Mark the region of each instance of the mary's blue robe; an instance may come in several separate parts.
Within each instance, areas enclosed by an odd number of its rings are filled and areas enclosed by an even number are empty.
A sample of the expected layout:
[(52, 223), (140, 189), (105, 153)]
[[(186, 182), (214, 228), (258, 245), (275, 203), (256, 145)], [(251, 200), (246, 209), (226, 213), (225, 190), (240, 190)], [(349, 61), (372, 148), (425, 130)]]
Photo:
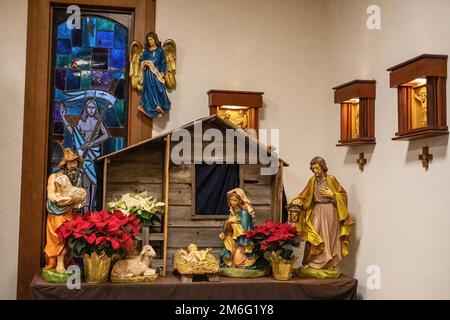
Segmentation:
[[(254, 265), (256, 258), (253, 242), (245, 236), (246, 231), (252, 230), (254, 226), (253, 217), (245, 210), (242, 209), (235, 214), (239, 218), (239, 222), (231, 225), (229, 224), (229, 220), (225, 221), (223, 230), (224, 234), (224, 246), (220, 253), (221, 263), (221, 267), (230, 267), (234, 266), (233, 256), (237, 246), (244, 248), (245, 257), (242, 257), (241, 263), (243, 268), (244, 267), (252, 269), (257, 267)], [(231, 218), (233, 214), (229, 214)]]

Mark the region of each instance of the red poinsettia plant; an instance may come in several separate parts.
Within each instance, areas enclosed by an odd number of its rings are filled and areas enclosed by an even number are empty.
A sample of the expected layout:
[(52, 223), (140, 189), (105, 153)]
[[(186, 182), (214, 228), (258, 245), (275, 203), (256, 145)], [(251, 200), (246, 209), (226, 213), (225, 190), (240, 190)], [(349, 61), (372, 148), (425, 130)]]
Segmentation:
[(133, 238), (139, 233), (139, 220), (133, 215), (127, 216), (117, 210), (110, 213), (105, 210), (97, 212), (89, 212), (83, 215), (76, 215), (72, 220), (64, 222), (57, 230), (59, 237), (64, 240), (68, 248), (69, 256), (74, 257), (82, 257), (84, 253), (89, 255), (95, 251), (98, 255), (103, 251), (110, 257), (114, 254), (118, 254), (122, 257), (131, 250)]
[(262, 224), (256, 225), (253, 229), (246, 232), (246, 237), (252, 240), (255, 245), (257, 250), (263, 254), (267, 252), (274, 252), (286, 260), (291, 260), (294, 256), (293, 247), (299, 247), (300, 243), (300, 235), (296, 228), (288, 223), (281, 223), (268, 221)]

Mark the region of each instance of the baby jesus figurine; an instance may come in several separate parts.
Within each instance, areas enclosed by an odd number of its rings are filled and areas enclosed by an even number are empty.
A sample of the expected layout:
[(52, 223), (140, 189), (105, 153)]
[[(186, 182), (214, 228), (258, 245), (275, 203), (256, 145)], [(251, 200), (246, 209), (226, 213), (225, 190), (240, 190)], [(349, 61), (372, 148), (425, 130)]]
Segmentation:
[(196, 244), (192, 243), (190, 244), (189, 244), (187, 248), (187, 253), (185, 250), (181, 249), (180, 250), (183, 256), (183, 259), (189, 262), (198, 262), (206, 260), (208, 254), (212, 249), (213, 248), (209, 248), (202, 250), (198, 250), (198, 248)]
[(204, 250), (199, 250), (196, 244), (192, 243), (188, 245), (187, 250), (181, 249), (178, 250), (174, 257), (174, 268), (180, 274), (184, 277), (182, 281), (186, 281), (186, 277), (190, 277), (196, 275), (213, 275), (218, 273), (219, 269), (219, 263), (212, 253), (212, 248), (202, 249)]

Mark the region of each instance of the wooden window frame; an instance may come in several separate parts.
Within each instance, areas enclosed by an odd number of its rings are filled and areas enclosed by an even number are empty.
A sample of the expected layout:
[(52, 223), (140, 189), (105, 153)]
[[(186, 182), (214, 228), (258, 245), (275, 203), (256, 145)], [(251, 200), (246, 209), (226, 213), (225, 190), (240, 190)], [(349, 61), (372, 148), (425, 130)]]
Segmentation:
[[(49, 112), (51, 86), (52, 48), (52, 10), (53, 6), (69, 5), (68, 0), (28, 0), (28, 16), (25, 91), (24, 116), (24, 128), (22, 154), (22, 166), (20, 214), (19, 249), (17, 287), (17, 299), (29, 299), (29, 286), (33, 277), (43, 264), (43, 251), (45, 235), (46, 212), (45, 208), (47, 179), (48, 175), (49, 121)], [(155, 16), (156, 0), (96, 0), (94, 6), (92, 0), (70, 0), (70, 5), (78, 5), (83, 9), (98, 9), (108, 11), (127, 11), (133, 14), (131, 38), (143, 40), (147, 31), (155, 30)], [(131, 145), (151, 137), (152, 122), (136, 110), (140, 99), (138, 93), (130, 87), (128, 117), (127, 145)]]
[[(208, 214), (198, 214), (196, 211), (196, 165), (195, 162), (192, 166), (192, 175), (191, 173), (192, 181), (192, 205), (191, 207), (192, 211), (191, 216), (191, 220), (196, 220), (194, 221), (203, 220), (225, 220), (229, 218), (229, 214), (220, 215)], [(241, 169), (241, 165), (239, 163), (239, 188), (244, 189), (244, 179), (243, 172)]]

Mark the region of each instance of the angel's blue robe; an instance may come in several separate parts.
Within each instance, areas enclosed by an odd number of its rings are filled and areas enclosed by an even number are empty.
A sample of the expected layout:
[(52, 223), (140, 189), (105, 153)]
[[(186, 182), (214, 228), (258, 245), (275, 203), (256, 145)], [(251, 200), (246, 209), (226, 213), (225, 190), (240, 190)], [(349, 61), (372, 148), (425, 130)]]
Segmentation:
[[(159, 81), (148, 67), (143, 73), (143, 87), (141, 101), (141, 105), (149, 117), (152, 118), (158, 117), (160, 114), (156, 111), (156, 107), (160, 105), (164, 112), (169, 112), (171, 103), (167, 95), (165, 85)], [(158, 47), (156, 50), (152, 51), (146, 48), (140, 59), (142, 61), (151, 60), (160, 73), (166, 73), (166, 60), (164, 52), (162, 48)]]

